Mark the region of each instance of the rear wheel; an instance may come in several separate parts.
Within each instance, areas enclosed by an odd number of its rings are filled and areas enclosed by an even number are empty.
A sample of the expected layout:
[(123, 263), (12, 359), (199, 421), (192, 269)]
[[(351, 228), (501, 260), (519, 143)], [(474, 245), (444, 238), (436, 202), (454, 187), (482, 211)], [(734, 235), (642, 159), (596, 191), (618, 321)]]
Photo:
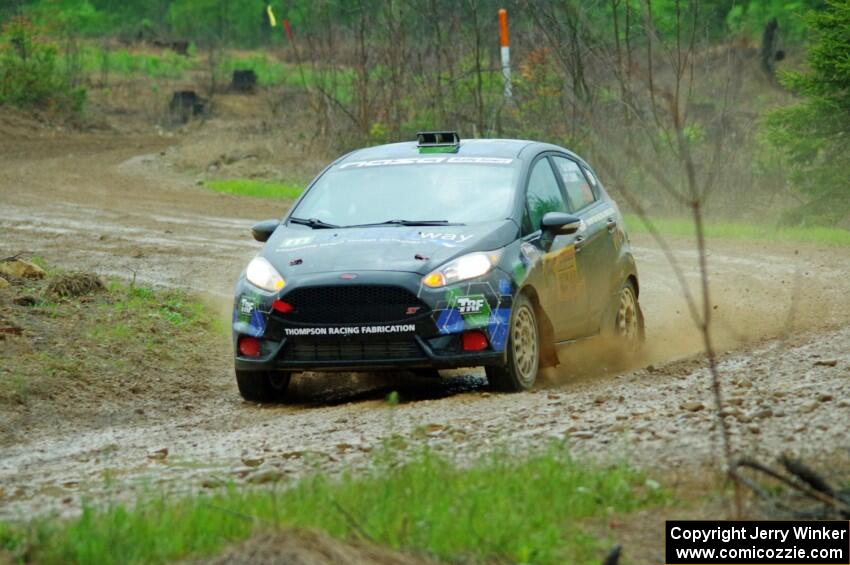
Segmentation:
[(627, 353), (635, 353), (641, 346), (644, 339), (644, 324), (643, 315), (638, 300), (636, 290), (632, 281), (628, 279), (621, 289), (618, 297), (617, 310), (614, 319), (613, 333)]
[(286, 394), (291, 378), (291, 373), (275, 371), (246, 371), (237, 369), (235, 373), (238, 387), (240, 394), (245, 400), (255, 402), (280, 402), (286, 400)]
[(540, 358), (539, 331), (535, 312), (532, 303), (525, 295), (518, 295), (513, 304), (507, 349), (507, 364), (503, 366), (489, 366), (485, 369), (490, 386), (498, 391), (517, 392), (531, 389), (535, 383), (539, 367)]

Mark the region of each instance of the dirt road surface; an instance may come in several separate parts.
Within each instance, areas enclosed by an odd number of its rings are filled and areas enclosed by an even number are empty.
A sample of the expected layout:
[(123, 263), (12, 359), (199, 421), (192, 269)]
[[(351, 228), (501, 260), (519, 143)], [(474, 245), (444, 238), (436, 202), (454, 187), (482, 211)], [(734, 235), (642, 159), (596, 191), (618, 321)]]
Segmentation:
[[(701, 347), (678, 282), (662, 250), (648, 238), (634, 240), (641, 279), (641, 299), (647, 318), (647, 352), (638, 367), (617, 371), (588, 346), (561, 350), (563, 365), (548, 375), (549, 384), (529, 394), (488, 394), (481, 371), (458, 372), (437, 383), (414, 382), (402, 375), (305, 375), (295, 380), (296, 404), (262, 407), (240, 400), (232, 379), (227, 340), (211, 356), (222, 361), (209, 373), (209, 391), (188, 405), (169, 397), (143, 399), (158, 408), (154, 419), (97, 398), (100, 419), (51, 425), (31, 411), (14, 422), (13, 440), (0, 443), (0, 518), (23, 518), (38, 512), (76, 513), (85, 500), (129, 499), (145, 489), (207, 489), (226, 481), (264, 482), (295, 478), (318, 467), (336, 471), (366, 464), (370, 453), (395, 433), (415, 443), (427, 443), (460, 458), (473, 457), (494, 448), (522, 449), (565, 438), (575, 451), (603, 459), (629, 459), (643, 465), (711, 465), (721, 453), (705, 364), (693, 356)], [(52, 265), (88, 270), (153, 284), (184, 287), (206, 295), (227, 320), (234, 280), (260, 245), (250, 240), (249, 227), (254, 221), (282, 215), (282, 204), (216, 194), (197, 186), (193, 177), (170, 169), (165, 155), (176, 140), (157, 136), (119, 136), (107, 133), (67, 134), (50, 130), (0, 141), (0, 256), (23, 252), (41, 255)], [(715, 332), (736, 448), (766, 459), (785, 451), (814, 454), (850, 447), (850, 327), (850, 250), (786, 244), (711, 242), (710, 266)], [(688, 241), (670, 241), (673, 253), (696, 293), (698, 277), (695, 248)], [(390, 390), (399, 390), (403, 403), (391, 408), (383, 399)]]

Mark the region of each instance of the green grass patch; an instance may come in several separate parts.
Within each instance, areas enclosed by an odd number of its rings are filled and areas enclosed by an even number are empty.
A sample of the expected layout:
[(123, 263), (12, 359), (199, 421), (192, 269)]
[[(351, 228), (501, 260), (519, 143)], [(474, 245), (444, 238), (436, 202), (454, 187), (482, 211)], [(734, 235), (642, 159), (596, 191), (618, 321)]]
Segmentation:
[[(850, 246), (850, 230), (826, 227), (779, 227), (770, 225), (733, 222), (722, 222), (708, 221), (705, 225), (705, 233), (708, 238), (761, 241), (779, 241), (793, 243), (808, 243), (829, 246)], [(694, 222), (688, 218), (675, 218), (653, 217), (649, 220), (662, 235), (689, 237), (695, 236)], [(649, 233), (644, 223), (637, 215), (626, 215), (626, 224), (632, 233)]]
[[(356, 76), (355, 71), (348, 67), (335, 67), (332, 74), (329, 70), (315, 69), (305, 64), (300, 67), (296, 64), (279, 61), (264, 54), (260, 53), (244, 56), (232, 56), (225, 58), (220, 66), (220, 75), (228, 79), (234, 70), (253, 70), (257, 76), (258, 84), (262, 86), (272, 86), (283, 85), (295, 88), (311, 87), (317, 85), (344, 104), (350, 103), (353, 99), (353, 86)], [(371, 75), (375, 76), (379, 71), (377, 66), (371, 70)]]
[(215, 191), (230, 194), (260, 198), (273, 199), (283, 199), (292, 200), (298, 198), (304, 189), (302, 186), (286, 183), (245, 179), (226, 179), (224, 180), (211, 180), (204, 183), (205, 187)]
[(278, 61), (273, 60), (263, 54), (254, 55), (239, 57), (226, 57), (221, 64), (221, 75), (229, 78), (234, 70), (253, 70), (256, 74), (258, 83), (263, 86), (269, 86), (281, 84), (289, 84), (289, 76), (298, 71), (295, 68)]
[[(0, 301), (0, 317), (23, 330), (22, 335), (7, 336), (2, 345), (8, 352), (0, 369), (0, 412), (25, 406), (32, 401), (59, 402), (58, 410), (75, 410), (74, 404), (66, 402), (67, 389), (74, 388), (78, 398), (105, 396), (127, 398), (127, 362), (136, 365), (131, 378), (143, 380), (164, 374), (185, 380), (187, 362), (194, 363), (196, 358), (210, 357), (209, 350), (217, 348), (226, 356), (226, 343), (221, 340), (226, 324), (196, 297), (181, 290), (154, 289), (117, 280), (108, 281), (105, 288), (77, 297), (58, 297), (46, 291), (49, 284), (64, 276), (62, 270), (48, 269), (46, 278), (6, 289), (4, 299)], [(40, 336), (40, 347), (32, 348), (29, 335)], [(19, 304), (13, 303), (13, 298), (26, 299)]]
[(602, 466), (572, 459), (563, 445), (555, 445), (525, 458), (498, 454), (465, 469), (427, 450), (415, 451), (406, 463), (388, 449), (378, 452), (373, 470), (361, 476), (346, 475), (334, 480), (320, 473), (307, 478), (286, 489), (229, 488), (221, 492), (180, 499), (164, 496), (145, 499), (133, 507), (115, 506), (103, 509), (87, 508), (80, 517), (66, 521), (43, 520), (21, 525), (0, 525), (0, 547), (14, 556), (45, 563), (93, 562), (102, 563), (148, 563), (215, 554), (227, 544), (249, 537), (256, 529), (283, 526), (318, 528), (340, 539), (363, 536), (379, 544), (401, 550), (421, 552), (456, 562), (495, 560), (500, 561), (546, 563), (586, 562), (601, 559), (612, 540), (598, 540), (583, 527), (589, 519), (660, 504), (669, 496), (639, 472), (624, 465)]
[(83, 70), (92, 75), (114, 74), (126, 76), (137, 75), (153, 78), (170, 78), (175, 79), (183, 77), (185, 73), (193, 68), (194, 64), (191, 59), (170, 51), (164, 50), (159, 54), (133, 53), (127, 50), (105, 50), (99, 47), (87, 46), (83, 51)]

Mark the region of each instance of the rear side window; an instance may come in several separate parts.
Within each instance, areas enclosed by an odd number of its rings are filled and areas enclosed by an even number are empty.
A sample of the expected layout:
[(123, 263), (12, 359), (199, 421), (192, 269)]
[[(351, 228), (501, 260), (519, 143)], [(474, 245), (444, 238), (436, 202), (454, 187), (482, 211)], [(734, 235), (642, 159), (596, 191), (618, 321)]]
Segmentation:
[(573, 211), (578, 211), (591, 204), (595, 201), (595, 195), (587, 179), (582, 172), (578, 164), (571, 160), (563, 157), (556, 156), (552, 158), (558, 172), (562, 180)]
[(584, 171), (585, 175), (594, 189), (598, 188), (598, 182), (594, 174), (591, 170), (586, 167), (582, 166), (582, 170)]
[(533, 168), (529, 179), (527, 193), (527, 208), (529, 223), (526, 229), (532, 231), (539, 229), (541, 219), (546, 213), (554, 211), (567, 212), (567, 207), (553, 170), (547, 159), (543, 158), (537, 161)]

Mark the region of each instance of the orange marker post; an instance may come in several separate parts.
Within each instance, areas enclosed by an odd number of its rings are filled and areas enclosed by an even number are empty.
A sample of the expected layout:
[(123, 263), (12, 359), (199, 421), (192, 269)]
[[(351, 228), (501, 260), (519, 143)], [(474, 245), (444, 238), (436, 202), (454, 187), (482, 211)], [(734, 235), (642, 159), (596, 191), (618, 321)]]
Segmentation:
[(511, 74), (510, 67), (509, 34), (508, 30), (507, 13), (506, 8), (498, 10), (500, 38), (500, 44), (502, 71), (504, 82), (504, 98), (509, 101), (512, 97)]

